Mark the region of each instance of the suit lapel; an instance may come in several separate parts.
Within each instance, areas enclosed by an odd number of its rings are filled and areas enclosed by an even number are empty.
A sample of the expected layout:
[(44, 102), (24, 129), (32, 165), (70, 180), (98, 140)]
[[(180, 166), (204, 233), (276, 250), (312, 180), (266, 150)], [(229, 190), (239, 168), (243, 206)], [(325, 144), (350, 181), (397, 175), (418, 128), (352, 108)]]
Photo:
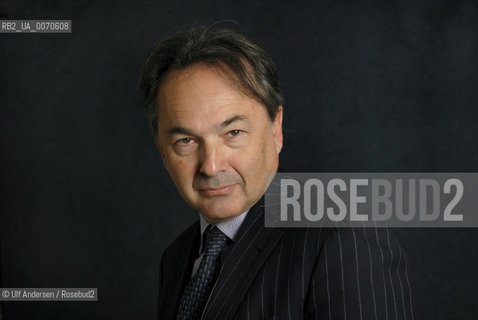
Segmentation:
[(233, 244), (225, 250), (221, 257), (223, 264), (221, 271), (211, 294), (202, 319), (226, 319), (234, 314), (245, 295), (252, 282), (283, 234), (283, 230), (276, 228), (264, 228), (264, 207), (262, 198), (257, 204), (252, 207), (241, 227)]

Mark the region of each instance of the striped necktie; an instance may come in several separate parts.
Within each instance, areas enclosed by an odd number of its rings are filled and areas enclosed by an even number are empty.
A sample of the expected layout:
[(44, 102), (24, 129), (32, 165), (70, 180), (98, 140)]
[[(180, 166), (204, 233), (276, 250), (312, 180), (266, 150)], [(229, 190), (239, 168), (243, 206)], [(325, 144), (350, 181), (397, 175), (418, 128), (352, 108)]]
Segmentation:
[(202, 259), (198, 270), (185, 289), (182, 298), (179, 309), (178, 320), (200, 320), (203, 311), (220, 270), (220, 254), (224, 248), (227, 238), (227, 236), (214, 226), (211, 229), (209, 225), (205, 232), (205, 247)]

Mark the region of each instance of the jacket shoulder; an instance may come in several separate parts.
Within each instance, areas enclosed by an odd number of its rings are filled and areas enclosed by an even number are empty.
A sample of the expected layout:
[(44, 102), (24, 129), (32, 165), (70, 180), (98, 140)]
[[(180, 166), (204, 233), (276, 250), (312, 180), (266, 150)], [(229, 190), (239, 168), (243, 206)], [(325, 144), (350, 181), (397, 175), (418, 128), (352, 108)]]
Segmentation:
[(185, 245), (189, 245), (194, 237), (198, 236), (200, 227), (199, 224), (199, 220), (198, 220), (192, 224), (179, 235), (168, 245), (164, 251), (164, 255), (165, 254), (169, 251), (175, 252), (179, 252), (176, 250), (184, 248)]

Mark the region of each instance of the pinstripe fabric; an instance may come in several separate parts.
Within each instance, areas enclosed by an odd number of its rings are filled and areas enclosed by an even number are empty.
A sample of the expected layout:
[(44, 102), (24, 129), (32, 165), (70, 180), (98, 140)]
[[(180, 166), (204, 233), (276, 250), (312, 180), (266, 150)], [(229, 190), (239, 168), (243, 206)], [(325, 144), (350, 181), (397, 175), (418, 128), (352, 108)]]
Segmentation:
[[(409, 266), (404, 252), (397, 240), (388, 229), (360, 228), (335, 229), (315, 228), (264, 228), (262, 201), (250, 210), (233, 244), (227, 245), (222, 255), (223, 266), (203, 314), (203, 319), (360, 319), (415, 319)], [(159, 319), (174, 319), (178, 306), (177, 295), (168, 293), (184, 290), (184, 280), (181, 269), (189, 276), (194, 257), (186, 258), (184, 252), (192, 252), (198, 231), (189, 228), (166, 251), (163, 256), (161, 276)], [(178, 262), (189, 266), (180, 268)]]

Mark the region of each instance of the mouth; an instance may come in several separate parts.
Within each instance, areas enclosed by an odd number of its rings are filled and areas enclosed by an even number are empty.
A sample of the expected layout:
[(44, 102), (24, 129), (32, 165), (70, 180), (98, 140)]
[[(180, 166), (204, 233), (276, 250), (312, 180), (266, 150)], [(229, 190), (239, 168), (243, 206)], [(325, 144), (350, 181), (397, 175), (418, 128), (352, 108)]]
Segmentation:
[(212, 188), (207, 188), (201, 189), (198, 191), (202, 194), (206, 196), (219, 196), (226, 195), (232, 192), (234, 187), (235, 187), (235, 184), (231, 185), (230, 185)]

